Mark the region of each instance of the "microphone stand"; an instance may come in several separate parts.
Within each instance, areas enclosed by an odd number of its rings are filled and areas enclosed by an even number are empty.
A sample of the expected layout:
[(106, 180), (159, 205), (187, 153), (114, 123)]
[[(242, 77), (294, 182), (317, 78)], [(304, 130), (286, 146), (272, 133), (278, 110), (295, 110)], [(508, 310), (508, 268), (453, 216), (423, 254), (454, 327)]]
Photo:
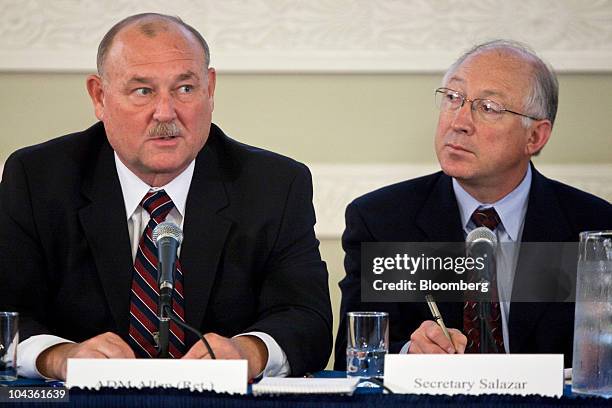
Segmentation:
[(171, 318), (168, 314), (168, 309), (172, 313), (171, 303), (172, 293), (172, 287), (168, 284), (166, 287), (160, 288), (160, 294), (158, 306), (158, 315), (160, 320), (159, 324), (158, 345), (158, 358), (170, 358), (169, 351), (169, 323)]
[[(216, 358), (215, 354), (205, 337), (199, 331), (183, 322), (174, 312), (172, 308), (172, 302), (173, 284), (168, 280), (164, 280), (160, 282), (159, 291), (160, 294), (158, 304), (159, 329), (157, 341), (157, 348), (158, 352), (157, 357), (166, 359), (171, 357), (169, 353), (169, 324), (171, 320), (180, 327), (193, 333), (202, 340), (212, 360)], [(176, 269), (176, 264), (172, 263), (170, 276), (173, 277)], [(163, 267), (160, 259), (157, 270), (162, 271)]]
[(176, 270), (176, 263), (178, 246), (182, 240), (182, 232), (179, 227), (170, 222), (162, 222), (155, 227), (153, 231), (152, 238), (158, 250), (158, 263), (157, 268), (158, 274), (159, 296), (158, 305), (159, 331), (157, 335), (157, 358), (170, 358), (169, 350), (170, 320), (180, 327), (193, 333), (202, 340), (212, 360), (217, 358), (205, 337), (197, 330), (183, 322), (174, 312), (172, 308), (172, 299), (174, 288), (174, 277)]
[(158, 337), (158, 358), (170, 358), (169, 351), (169, 329), (170, 315), (172, 312), (172, 295), (174, 287), (174, 278), (176, 271), (176, 260), (177, 250), (181, 235), (175, 236), (170, 235), (157, 238), (157, 232), (159, 227), (163, 232), (164, 223), (157, 225), (154, 231), (154, 236), (155, 244), (158, 250), (158, 263), (157, 267), (158, 273), (159, 296), (158, 305), (159, 328)]
[[(208, 342), (201, 332), (183, 322), (172, 310), (169, 304), (164, 305), (164, 314), (167, 318), (167, 321), (171, 320), (176, 324), (184, 329), (189, 331), (196, 335), (204, 344), (211, 358), (212, 359), (216, 359), (216, 356)], [(161, 320), (160, 322), (160, 340), (161, 338)]]
[[(496, 270), (496, 258), (495, 254), (497, 243), (496, 235), (487, 227), (481, 226), (471, 231), (466, 238), (468, 256), (477, 256), (485, 258), (485, 266), (480, 270), (479, 281), (490, 285), (495, 282)], [(480, 345), (479, 349), (480, 353), (488, 353), (491, 349), (491, 345), (496, 348), (495, 341), (490, 342), (492, 335), (490, 328), (489, 319), (491, 315), (491, 306), (492, 298), (482, 299), (478, 300), (479, 335)]]
[(480, 353), (488, 353), (489, 351), (488, 343), (489, 339), (488, 330), (488, 321), (487, 319), (490, 314), (490, 302), (485, 301), (481, 301), (479, 304), (479, 310), (480, 338)]

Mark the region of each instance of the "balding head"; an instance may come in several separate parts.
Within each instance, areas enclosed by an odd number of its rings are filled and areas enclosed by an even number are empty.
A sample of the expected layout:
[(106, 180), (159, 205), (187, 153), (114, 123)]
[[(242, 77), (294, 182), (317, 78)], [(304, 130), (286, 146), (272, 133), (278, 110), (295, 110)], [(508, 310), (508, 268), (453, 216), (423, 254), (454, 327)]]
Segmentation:
[[(515, 41), (507, 40), (493, 40), (475, 46), (463, 54), (453, 63), (444, 76), (443, 84), (447, 83), (449, 78), (467, 61), (477, 56), (489, 53), (506, 56), (510, 60), (523, 60), (531, 69), (529, 76), (531, 85), (524, 101), (522, 109), (531, 116), (547, 119), (553, 124), (556, 116), (558, 104), (558, 82), (554, 72), (535, 52), (525, 45)], [(528, 126), (529, 119), (523, 118), (524, 125)]]
[(178, 27), (185, 32), (186, 35), (191, 35), (200, 45), (204, 54), (205, 65), (202, 69), (207, 69), (210, 62), (210, 54), (208, 44), (199, 32), (194, 28), (177, 17), (155, 13), (144, 13), (130, 16), (122, 20), (113, 26), (105, 35), (99, 45), (97, 56), (97, 68), (99, 76), (103, 76), (104, 70), (104, 66), (108, 52), (112, 46), (116, 37), (120, 32), (129, 27), (134, 28), (147, 37), (153, 38), (163, 32), (167, 32), (173, 27)]

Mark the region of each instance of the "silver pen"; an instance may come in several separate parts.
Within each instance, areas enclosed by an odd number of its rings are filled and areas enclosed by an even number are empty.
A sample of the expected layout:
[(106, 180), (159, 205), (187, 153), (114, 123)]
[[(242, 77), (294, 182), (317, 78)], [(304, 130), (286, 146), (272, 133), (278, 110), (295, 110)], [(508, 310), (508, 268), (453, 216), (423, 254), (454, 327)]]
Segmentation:
[(445, 325), (436, 303), (431, 295), (425, 295), (425, 299), (429, 307), (435, 321), (439, 325), (447, 339), (450, 341), (454, 349), (454, 345), (449, 332)]

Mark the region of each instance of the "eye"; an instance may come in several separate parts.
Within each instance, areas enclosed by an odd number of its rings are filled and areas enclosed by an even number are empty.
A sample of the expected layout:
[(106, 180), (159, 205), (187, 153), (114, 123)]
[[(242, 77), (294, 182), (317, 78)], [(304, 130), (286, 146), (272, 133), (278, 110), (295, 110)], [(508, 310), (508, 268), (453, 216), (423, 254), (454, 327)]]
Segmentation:
[(151, 94), (152, 92), (153, 91), (149, 88), (143, 87), (133, 90), (135, 91), (132, 92), (138, 96), (147, 96)]
[(453, 91), (447, 91), (445, 97), (446, 98), (448, 102), (455, 103), (459, 102), (462, 100), (462, 96), (458, 93)]
[(479, 103), (479, 110), (487, 114), (493, 114), (493, 115), (502, 113), (503, 109), (501, 106), (494, 102), (489, 100), (481, 100)]
[(444, 95), (444, 101), (450, 105), (453, 106), (457, 106), (461, 105), (463, 101), (463, 97), (459, 92), (455, 91), (447, 90), (445, 94)]
[(179, 93), (186, 94), (192, 93), (194, 89), (194, 86), (190, 85), (183, 85), (178, 88)]
[(437, 107), (443, 111), (448, 110), (455, 110), (459, 108), (463, 105), (465, 99), (463, 95), (457, 91), (451, 89), (445, 88), (438, 88), (435, 92), (435, 102)]

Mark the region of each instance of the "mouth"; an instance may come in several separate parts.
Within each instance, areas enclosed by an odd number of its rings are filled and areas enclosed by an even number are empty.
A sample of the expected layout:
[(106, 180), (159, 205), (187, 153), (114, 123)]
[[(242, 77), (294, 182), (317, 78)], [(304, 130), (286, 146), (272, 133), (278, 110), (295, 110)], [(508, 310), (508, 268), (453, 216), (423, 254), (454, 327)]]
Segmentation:
[(176, 136), (158, 136), (150, 137), (149, 136), (148, 141), (156, 146), (164, 148), (172, 147), (176, 146), (179, 141), (180, 137), (178, 135)]
[(179, 136), (173, 135), (169, 136), (162, 136), (154, 137), (151, 139), (158, 140), (171, 140), (176, 138)]
[(471, 151), (467, 149), (460, 145), (452, 143), (446, 143), (445, 146), (451, 148), (452, 150), (459, 151), (467, 152), (468, 153), (472, 153)]

